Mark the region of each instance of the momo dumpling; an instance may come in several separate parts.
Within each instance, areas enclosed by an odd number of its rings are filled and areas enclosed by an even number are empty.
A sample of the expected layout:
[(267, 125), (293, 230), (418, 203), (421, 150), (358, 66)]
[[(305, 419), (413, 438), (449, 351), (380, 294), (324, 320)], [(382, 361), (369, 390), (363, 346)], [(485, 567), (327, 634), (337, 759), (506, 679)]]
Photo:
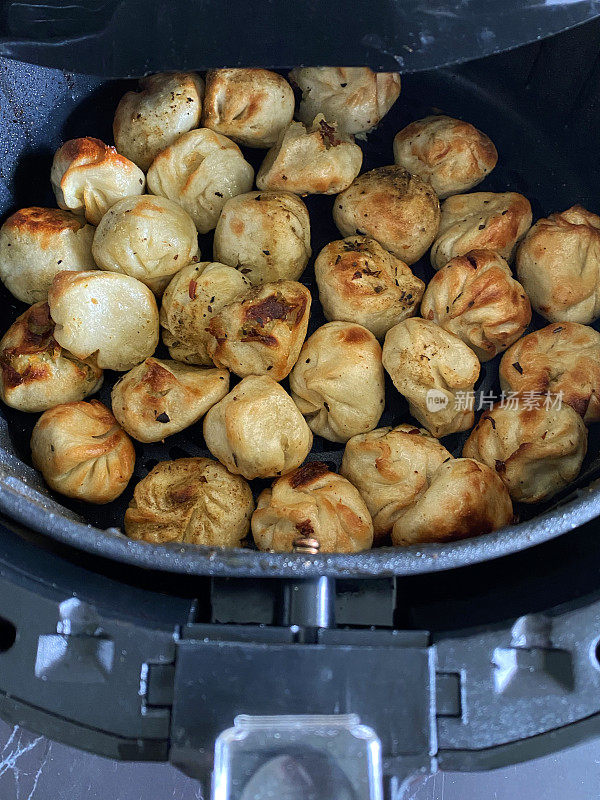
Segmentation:
[(535, 310), (549, 321), (556, 322), (568, 321), (583, 324), (590, 324), (600, 317), (600, 216), (590, 212), (581, 206), (574, 206), (564, 212), (552, 214), (546, 219), (539, 220), (531, 229), (519, 247), (516, 263), (517, 274), (526, 291)]
[(51, 181), (59, 207), (78, 213), (83, 213), (87, 221), (93, 225), (98, 225), (106, 211), (118, 201), (125, 197), (143, 194), (145, 186), (145, 175), (134, 163), (100, 140), (90, 137), (68, 140), (56, 151), (51, 168)]
[(394, 139), (394, 161), (430, 184), (440, 199), (444, 199), (451, 195), (467, 192), (481, 182), (496, 166), (498, 156), (495, 146), (486, 135), (467, 122), (438, 114), (415, 121), (397, 133)]
[(319, 290), (319, 296), (326, 318), (331, 321), (337, 320), (357, 323), (367, 328), (380, 340), (391, 327), (416, 313), (425, 288), (423, 281), (416, 277), (405, 263), (387, 251), (374, 239), (364, 236), (353, 236), (327, 244), (321, 251), (315, 262), (315, 274)]
[(138, 197), (129, 197), (118, 202), (105, 214), (95, 232), (92, 251), (97, 264), (102, 270), (129, 275), (148, 285), (155, 293), (160, 294), (175, 273), (199, 256), (197, 233), (193, 220), (181, 207), (167, 198), (150, 195), (143, 195)]
[(214, 314), (208, 324), (208, 331), (211, 337), (207, 349), (214, 363), (219, 367), (228, 369), (240, 376), (268, 374), (274, 381), (281, 381), (288, 375), (298, 358), (307, 331), (311, 301), (310, 291), (301, 284), (293, 281), (279, 281), (252, 288)]
[(241, 474), (247, 479), (272, 477), (284, 474), (299, 466), (307, 456), (312, 445), (312, 434), (302, 415), (287, 392), (276, 382), (268, 376), (247, 376), (220, 401), (209, 410), (204, 419), (203, 428), (206, 445), (212, 454), (234, 474)]
[(252, 192), (234, 197), (225, 204), (215, 230), (213, 255), (216, 260), (236, 268), (253, 284), (282, 280), (298, 280), (305, 268), (311, 255), (310, 236), (310, 222), (307, 208), (300, 198), (289, 192), (266, 192)]
[(250, 288), (250, 283), (238, 270), (217, 262), (201, 262), (188, 264), (172, 278), (163, 295), (160, 313), (160, 322), (163, 329), (163, 342), (168, 348), (172, 358), (189, 364), (208, 365), (214, 364), (206, 348), (213, 340), (208, 328), (213, 315), (244, 292)]
[(475, 352), (482, 362), (489, 360), (504, 350), (523, 335), (531, 320), (531, 305), (522, 285), (512, 277), (511, 271), (505, 260), (494, 251), (474, 250), (463, 256), (457, 256), (435, 274), (426, 289), (421, 306), (421, 316), (434, 322), (446, 330), (456, 335)]
[(0, 278), (9, 291), (18, 299), (29, 304), (47, 300), (48, 292), (54, 278), (61, 271), (87, 271), (97, 268), (92, 253), (94, 228), (72, 213), (62, 210), (37, 207), (28, 207), (20, 210), (10, 216), (0, 228)]
[(420, 259), (431, 245), (437, 233), (440, 220), (440, 210), (438, 198), (430, 185), (399, 166), (378, 167), (357, 177), (350, 187), (336, 197), (333, 208), (334, 221), (343, 237), (365, 235), (378, 241), (384, 248), (409, 265)]
[(336, 122), (340, 129), (350, 134), (358, 134), (367, 132), (377, 125), (394, 104), (399, 96), (401, 88), (401, 79), (399, 74), (394, 72), (375, 72), (366, 67), (319, 67), (293, 69), (289, 74), (290, 81), (301, 91), (301, 98), (297, 114), (297, 118), (308, 125), (321, 112), (328, 122)]
[(31, 441), (32, 460), (34, 467), (40, 471), (50, 488), (66, 496), (91, 503), (102, 504), (113, 501), (124, 491), (132, 475), (135, 462), (135, 452), (130, 439), (118, 424), (111, 412), (100, 402), (92, 400), (64, 403), (44, 412), (38, 420), (33, 430)]
[(206, 233), (215, 227), (223, 207), (227, 200), (234, 196), (251, 191), (255, 172), (234, 142), (222, 135), (202, 127), (185, 133), (171, 145), (157, 155), (149, 169), (147, 177), (149, 191), (155, 195), (164, 196), (177, 203), (191, 216), (199, 233)]
[(212, 70), (207, 73), (202, 123), (205, 127), (229, 137), (242, 146), (257, 148), (269, 148), (277, 142), (280, 134), (292, 120), (295, 101), (292, 88), (284, 78), (275, 72), (263, 69), (232, 68)]
[(290, 375), (290, 388), (293, 399), (304, 416), (313, 432), (331, 441), (344, 442), (353, 436), (375, 428), (383, 411), (385, 400), (384, 373), (382, 363), (381, 347), (373, 334), (365, 328), (354, 323), (330, 322), (317, 329), (304, 344), (295, 367)]
[(539, 396), (528, 403), (522, 396), (516, 404), (497, 405), (491, 410), (484, 413), (464, 445), (463, 456), (476, 459), (492, 468), (506, 485), (513, 500), (526, 503), (534, 503), (551, 497), (575, 479), (579, 473), (587, 448), (587, 430), (580, 416), (567, 403), (554, 402), (552, 397)]
[(331, 471), (326, 464), (312, 461), (276, 480), (271, 487), (261, 492), (251, 523), (253, 538), (259, 549), (286, 552), (293, 551), (296, 540), (308, 537), (318, 542), (320, 552), (359, 552), (370, 548), (373, 540), (373, 526), (369, 512), (357, 489), (345, 478)]
[(470, 251), (483, 249), (494, 251), (508, 262), (512, 261), (519, 241), (523, 238), (531, 225), (532, 215), (530, 203), (523, 195), (513, 192), (498, 193), (486, 192), (478, 192), (451, 196), (442, 203), (439, 228), (431, 249), (430, 257), (432, 266), (437, 270), (445, 266), (452, 258), (466, 254)]
[(33, 305), (12, 324), (0, 341), (0, 397), (7, 405), (25, 412), (41, 412), (60, 404), (72, 401), (81, 400), (99, 389), (103, 380), (103, 372), (91, 359), (83, 360), (64, 350), (53, 337), (55, 325), (50, 315), (48, 304), (41, 302)]
[(212, 547), (238, 547), (247, 533), (254, 504), (251, 489), (245, 480), (238, 475), (233, 475), (220, 463), (211, 459), (192, 457), (160, 462), (136, 485), (133, 496), (125, 515), (124, 524), (125, 532), (130, 538), (156, 544), (179, 542)]
[(404, 510), (395, 522), (392, 531), (392, 543), (398, 547), (425, 543), (443, 543), (488, 534), (511, 523), (513, 519), (513, 510), (510, 496), (503, 482), (495, 471), (486, 465), (470, 458), (447, 459), (431, 476), (427, 485), (411, 505)]
[(140, 91), (129, 91), (122, 98), (117, 107), (113, 124), (114, 141), (118, 152), (127, 157), (143, 170), (147, 171), (156, 156), (183, 134), (199, 125), (205, 84), (197, 73), (169, 72), (150, 75), (140, 80)]
[(550, 394), (558, 396), (581, 416), (586, 424), (600, 421), (600, 333), (590, 327), (571, 322), (553, 323), (518, 340), (502, 357), (499, 368), (501, 387), (506, 394)]
[(212, 406), (228, 393), (229, 387), (229, 373), (225, 370), (192, 366), (164, 359), (147, 358), (144, 362), (133, 368), (115, 383), (111, 397), (112, 410), (118, 422), (130, 436), (141, 442), (155, 442), (180, 431), (199, 421)]
[(386, 335), (383, 350), (383, 365), (390, 376), (397, 390), (408, 400), (410, 413), (437, 438), (453, 433), (469, 429), (474, 423), (474, 413), (470, 399), (480, 372), (480, 365), (476, 354), (456, 335), (447, 331), (430, 321), (418, 318), (410, 318), (391, 328)]
[(49, 291), (48, 302), (51, 316), (55, 324), (54, 337), (59, 344), (80, 359), (92, 358), (99, 368), (126, 371), (153, 354), (158, 343), (159, 331), (159, 316), (155, 299), (148, 287), (130, 276), (107, 272), (95, 271), (79, 273), (61, 273), (57, 275)]
[(258, 172), (256, 183), (259, 190), (284, 190), (300, 194), (336, 194), (348, 188), (360, 171), (363, 157), (361, 148), (355, 144), (352, 137), (337, 130), (336, 126), (327, 122), (322, 115), (318, 115), (309, 127), (294, 121), (287, 127), (275, 146), (269, 150)]
[(385, 427), (352, 437), (346, 444), (340, 471), (360, 492), (373, 519), (375, 542), (380, 541), (389, 536), (396, 521), (406, 509), (415, 502), (423, 490), (427, 488), (435, 471), (446, 461), (452, 458), (451, 453), (434, 437), (425, 430), (405, 423), (394, 428)]

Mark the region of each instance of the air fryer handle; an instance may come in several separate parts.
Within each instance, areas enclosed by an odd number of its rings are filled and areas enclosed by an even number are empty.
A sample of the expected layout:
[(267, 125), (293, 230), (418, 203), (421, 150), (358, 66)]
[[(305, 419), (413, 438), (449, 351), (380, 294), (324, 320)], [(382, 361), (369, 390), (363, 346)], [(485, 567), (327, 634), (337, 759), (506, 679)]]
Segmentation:
[(398, 787), (414, 772), (432, 770), (433, 737), (432, 662), (427, 633), (384, 630), (301, 630), (297, 626), (283, 627), (192, 625), (184, 629), (177, 645), (172, 704), (170, 760), (186, 773), (203, 780), (211, 773), (214, 746), (225, 729), (232, 726), (236, 717), (270, 718), (310, 717), (316, 720), (350, 715), (373, 732), (381, 746), (383, 773)]

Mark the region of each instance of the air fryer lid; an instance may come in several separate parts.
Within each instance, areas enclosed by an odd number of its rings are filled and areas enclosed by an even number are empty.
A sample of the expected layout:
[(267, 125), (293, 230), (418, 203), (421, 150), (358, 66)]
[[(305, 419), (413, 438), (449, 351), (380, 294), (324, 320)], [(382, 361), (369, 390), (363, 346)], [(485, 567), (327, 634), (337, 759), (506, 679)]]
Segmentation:
[(330, 0), (326, 3), (309, 0), (282, 0), (258, 3), (241, 0), (123, 0), (81, 0), (77, 3), (65, 3), (61, 0), (14, 0), (3, 4), (0, 20), (0, 55), (60, 69), (71, 69), (75, 64), (80, 72), (111, 77), (129, 77), (155, 71), (233, 66), (314, 65), (369, 65), (375, 69), (411, 72), (478, 58), (555, 34), (598, 16), (598, 6), (595, 0), (467, 0), (459, 3), (448, 0), (351, 0)]

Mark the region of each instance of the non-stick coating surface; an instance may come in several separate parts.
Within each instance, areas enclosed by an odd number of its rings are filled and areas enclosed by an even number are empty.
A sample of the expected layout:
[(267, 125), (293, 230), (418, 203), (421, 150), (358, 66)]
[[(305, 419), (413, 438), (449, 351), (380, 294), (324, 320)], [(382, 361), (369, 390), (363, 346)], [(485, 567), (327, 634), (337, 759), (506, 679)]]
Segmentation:
[[(549, 506), (517, 508), (521, 523), (494, 534), (451, 544), (399, 549), (384, 548), (357, 555), (324, 555), (311, 557), (241, 550), (225, 551), (178, 545), (157, 547), (127, 540), (118, 530), (135, 484), (160, 460), (207, 454), (199, 424), (159, 444), (143, 445), (136, 443), (137, 465), (129, 489), (114, 503), (99, 508), (50, 495), (37, 473), (30, 466), (29, 437), (37, 415), (25, 415), (2, 406), (0, 433), (0, 510), (39, 531), (85, 550), (143, 566), (195, 574), (301, 576), (318, 574), (371, 576), (431, 571), (480, 561), (518, 550), (565, 532), (595, 516), (600, 506), (600, 491), (589, 485), (600, 473), (599, 426), (590, 428), (588, 455), (578, 482)], [(600, 206), (600, 194), (590, 173), (584, 173), (569, 161), (569, 150), (516, 111), (505, 100), (457, 72), (440, 71), (405, 78), (400, 100), (363, 146), (364, 170), (391, 162), (393, 134), (410, 121), (438, 111), (469, 120), (491, 136), (501, 156), (497, 168), (478, 189), (521, 192), (531, 200), (535, 219), (578, 202), (596, 211)], [(91, 135), (112, 142), (110, 128), (115, 105), (128, 84), (116, 83), (102, 84), (91, 79), (4, 61), (0, 75), (1, 113), (4, 117), (1, 200), (3, 213), (25, 205), (55, 205), (48, 179), (52, 150), (68, 137)], [(313, 260), (325, 243), (340, 237), (330, 215), (334, 197), (308, 197), (307, 204), (311, 215), (313, 258), (302, 280), (314, 290)], [(379, 425), (396, 424), (409, 420), (407, 405), (388, 380), (386, 409)], [(338, 467), (344, 448), (316, 437), (312, 456)], [(497, 359), (484, 365), (477, 391), (498, 391)], [(3, 328), (7, 327), (25, 307), (3, 292)], [(325, 321), (315, 291), (310, 333)], [(443, 442), (457, 456), (467, 434), (448, 437)], [(433, 274), (426, 257), (412, 269), (427, 282)], [(109, 373), (98, 397), (110, 406), (110, 389), (116, 376)], [(212, 236), (199, 238), (203, 259), (212, 258)], [(265, 151), (247, 151), (247, 158), (257, 167)], [(532, 325), (539, 328), (545, 321), (537, 318)], [(258, 491), (267, 482), (255, 482)]]

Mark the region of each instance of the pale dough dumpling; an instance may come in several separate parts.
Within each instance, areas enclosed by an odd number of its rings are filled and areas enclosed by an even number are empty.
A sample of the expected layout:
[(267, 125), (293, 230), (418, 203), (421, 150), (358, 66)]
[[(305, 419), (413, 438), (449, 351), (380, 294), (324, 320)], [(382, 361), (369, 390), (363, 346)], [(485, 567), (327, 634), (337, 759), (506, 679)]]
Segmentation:
[(65, 402), (81, 400), (99, 389), (103, 379), (103, 372), (91, 360), (81, 360), (64, 350), (54, 338), (54, 323), (50, 316), (48, 303), (42, 302), (33, 305), (12, 324), (0, 342), (0, 397), (7, 405), (25, 412), (41, 412)]
[(287, 127), (275, 146), (269, 150), (257, 174), (256, 186), (262, 190), (285, 190), (300, 194), (336, 194), (347, 188), (359, 173), (362, 163), (362, 151), (350, 135), (338, 131), (335, 124), (327, 122), (322, 115), (318, 115), (310, 126), (305, 126), (300, 122), (293, 122)]
[(62, 210), (37, 207), (20, 209), (6, 220), (0, 229), (0, 278), (11, 293), (21, 301), (31, 304), (46, 300), (50, 286), (56, 274), (62, 271), (87, 271), (96, 267), (92, 253), (92, 242), (95, 229), (73, 214)]
[(341, 129), (351, 134), (364, 133), (376, 126), (396, 101), (400, 93), (401, 85), (400, 74), (392, 72), (373, 72), (370, 68), (362, 67), (343, 68), (327, 67), (317, 68), (296, 68), (289, 73), (290, 80), (301, 89), (302, 95), (297, 115), (302, 122), (310, 123), (318, 113), (323, 113), (328, 121), (336, 122)]
[(375, 541), (379, 542), (388, 537), (396, 521), (406, 509), (416, 501), (422, 492), (428, 488), (433, 475), (442, 464), (453, 457), (439, 441), (424, 430), (407, 424), (403, 424), (393, 428), (385, 427), (351, 438), (346, 445), (340, 471), (360, 492), (373, 519)]
[(520, 339), (504, 354), (499, 367), (501, 387), (505, 393), (533, 393), (557, 395), (577, 412), (587, 424), (600, 421), (600, 334), (592, 328), (572, 322), (551, 324)]
[(418, 318), (411, 318), (400, 323), (388, 331), (383, 348), (383, 364), (398, 391), (409, 401), (410, 413), (436, 437), (469, 429), (474, 421), (472, 394), (480, 372), (480, 365), (476, 354), (458, 337), (430, 321)]
[(115, 383), (111, 397), (112, 410), (118, 422), (130, 436), (141, 442), (155, 442), (180, 431), (199, 421), (212, 406), (227, 394), (229, 387), (229, 373), (225, 370), (191, 366), (165, 359), (147, 358), (144, 362), (135, 367)]
[(544, 317), (553, 322), (566, 321), (588, 324), (600, 318), (600, 217), (579, 206), (574, 206), (564, 212), (552, 214), (546, 219), (539, 220), (531, 229), (523, 241), (517, 253), (517, 273), (528, 294), (534, 309)]
[(351, 437), (375, 428), (383, 412), (385, 400), (384, 375), (380, 345), (373, 334), (365, 328), (356, 323), (337, 322), (328, 323), (317, 329), (304, 344), (295, 366), (290, 375), (290, 389), (293, 398), (314, 433), (334, 442), (345, 442)]
[(40, 471), (50, 488), (66, 496), (91, 503), (102, 504), (113, 501), (124, 491), (132, 475), (135, 462), (134, 448), (127, 434), (121, 429), (112, 413), (100, 402), (93, 400), (64, 403), (44, 412), (35, 425), (31, 439), (31, 447), (33, 466)]
[(504, 350), (523, 335), (531, 320), (531, 306), (522, 285), (514, 279), (506, 261), (495, 252), (487, 250), (472, 250), (464, 256), (457, 256), (435, 274), (426, 289), (421, 306), (421, 317), (432, 321), (461, 338), (477, 355), (482, 362), (489, 360)]
[(200, 233), (206, 233), (215, 227), (225, 202), (231, 197), (251, 191), (254, 178), (254, 170), (244, 158), (238, 146), (231, 140), (206, 128), (201, 128), (184, 134), (156, 156), (147, 174), (148, 188), (151, 193), (166, 197), (182, 206), (193, 220)]
[(406, 264), (383, 248), (376, 240), (366, 236), (353, 236), (332, 242), (322, 249), (315, 262), (315, 274), (319, 290), (319, 296), (326, 319), (354, 322), (364, 326), (381, 339), (392, 326), (416, 313), (426, 285), (415, 276)]
[(60, 345), (81, 359), (93, 358), (99, 368), (126, 371), (153, 354), (158, 343), (159, 331), (158, 309), (153, 294), (146, 286), (130, 276), (98, 271), (78, 273), (61, 273), (57, 275), (51, 287), (48, 298), (51, 316), (55, 323), (54, 337)]
[(146, 171), (158, 153), (170, 145), (182, 134), (199, 126), (205, 84), (196, 73), (171, 72), (154, 74), (140, 80), (141, 91), (126, 93), (118, 104), (113, 123), (114, 140), (118, 151)]
[(252, 288), (214, 314), (208, 324), (209, 340), (207, 350), (216, 366), (229, 369), (241, 377), (268, 374), (274, 381), (281, 381), (287, 376), (298, 358), (307, 331), (311, 301), (310, 291), (301, 284), (293, 281), (279, 281)]
[(482, 181), (496, 166), (498, 156), (495, 146), (487, 136), (469, 123), (443, 115), (426, 117), (410, 124), (396, 134), (393, 145), (395, 162), (432, 185), (434, 190), (440, 199), (470, 190)]
[(225, 135), (242, 145), (259, 148), (269, 148), (275, 144), (284, 128), (292, 121), (295, 101), (292, 88), (285, 79), (276, 73), (263, 69), (252, 69), (238, 68), (213, 70), (207, 73), (202, 123), (206, 127)]
[(304, 270), (311, 255), (310, 238), (310, 222), (307, 208), (300, 198), (289, 192), (251, 192), (232, 198), (225, 204), (217, 225), (214, 238), (214, 259), (240, 270), (253, 285), (283, 279), (297, 280)]
[(507, 487), (513, 500), (526, 503), (534, 503), (550, 498), (576, 478), (579, 473), (587, 448), (587, 430), (580, 416), (569, 405), (551, 397), (537, 396), (532, 403), (525, 402), (523, 397), (517, 398), (520, 402), (514, 405), (498, 404), (490, 411), (484, 413), (464, 445), (463, 456), (485, 463), (498, 474)]
[(433, 473), (428, 486), (400, 516), (395, 522), (392, 532), (393, 545), (404, 546), (424, 543), (449, 542), (490, 533), (511, 523), (513, 519), (512, 503), (505, 485), (495, 472), (486, 465), (469, 458), (449, 459)]
[(310, 462), (275, 481), (271, 488), (264, 490), (259, 497), (251, 522), (253, 538), (259, 549), (286, 552), (293, 551), (296, 541), (308, 538), (318, 542), (320, 552), (357, 552), (370, 549), (373, 539), (373, 525), (368, 509), (356, 488), (343, 477), (330, 471), (326, 464), (319, 462)]
[(436, 236), (440, 220), (439, 201), (431, 186), (399, 166), (387, 166), (374, 169), (359, 176), (348, 189), (337, 196), (333, 208), (334, 221), (342, 236), (366, 235), (375, 239), (387, 250), (410, 265), (417, 261), (427, 250)]
[(203, 428), (205, 441), (210, 452), (233, 473), (243, 475), (246, 479), (273, 477), (286, 473), (299, 466), (307, 456), (312, 445), (312, 434), (303, 417), (291, 398), (280, 385), (268, 376), (247, 376), (230, 393), (210, 409), (204, 419)]
[(162, 292), (172, 276), (199, 255), (197, 233), (194, 222), (183, 208), (167, 198), (149, 195), (123, 199), (112, 206), (102, 219), (94, 236), (92, 251), (97, 264), (103, 270), (130, 275), (150, 287), (157, 295)]
[(182, 269), (174, 276), (163, 294), (160, 315), (160, 322), (163, 329), (163, 341), (173, 359), (191, 364), (212, 365), (212, 360), (206, 348), (212, 338), (208, 331), (208, 326), (213, 315), (250, 287), (249, 281), (238, 271), (232, 267), (216, 262), (201, 262), (196, 264), (192, 263)]
[(156, 544), (165, 544), (169, 542), (180, 542), (213, 547), (238, 547), (248, 532), (250, 520), (254, 505), (250, 487), (244, 479), (227, 471), (220, 463), (211, 459), (198, 457), (164, 461), (156, 465), (149, 474), (136, 485), (133, 497), (125, 514), (124, 525), (126, 533), (130, 538)]
[(508, 262), (512, 261), (518, 242), (523, 238), (531, 225), (532, 215), (530, 203), (523, 195), (513, 192), (498, 193), (486, 192), (454, 195), (443, 202), (438, 234), (431, 249), (431, 265), (438, 270), (456, 256), (463, 255), (474, 249), (494, 250)]
[(60, 208), (83, 213), (87, 221), (93, 225), (97, 225), (107, 210), (122, 198), (142, 194), (145, 186), (145, 177), (143, 172), (129, 159), (117, 153), (116, 149), (95, 138), (86, 137), (69, 140), (55, 152), (50, 176), (57, 202)]

